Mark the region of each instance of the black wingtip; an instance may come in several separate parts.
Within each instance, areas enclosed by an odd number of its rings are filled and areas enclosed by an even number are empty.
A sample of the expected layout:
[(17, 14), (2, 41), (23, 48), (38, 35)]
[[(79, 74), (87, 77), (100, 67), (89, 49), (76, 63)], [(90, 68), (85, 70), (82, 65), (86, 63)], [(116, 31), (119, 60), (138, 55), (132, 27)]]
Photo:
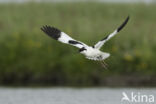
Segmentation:
[(117, 32), (121, 31), (122, 29), (127, 23), (130, 17), (128, 16), (121, 26), (117, 29)]
[(61, 31), (58, 29), (57, 28), (45, 25), (46, 26), (41, 27), (41, 30), (49, 36), (55, 39), (56, 40), (58, 40), (59, 36), (60, 38)]

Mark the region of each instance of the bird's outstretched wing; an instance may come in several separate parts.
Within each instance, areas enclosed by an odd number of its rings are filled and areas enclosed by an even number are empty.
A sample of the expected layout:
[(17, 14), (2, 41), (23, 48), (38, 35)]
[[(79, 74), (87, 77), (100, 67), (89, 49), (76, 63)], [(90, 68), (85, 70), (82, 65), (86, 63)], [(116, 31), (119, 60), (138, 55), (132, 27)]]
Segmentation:
[(40, 29), (49, 36), (56, 40), (60, 41), (60, 42), (72, 45), (79, 48), (87, 47), (87, 45), (79, 41), (77, 41), (70, 37), (65, 33), (54, 27), (49, 26), (45, 25), (47, 26), (44, 26)]
[(118, 28), (112, 33), (108, 35), (100, 41), (94, 45), (94, 48), (99, 49), (103, 46), (105, 42), (106, 42), (111, 38), (117, 34), (121, 29), (122, 31), (122, 29), (127, 23), (129, 19), (129, 16), (128, 16), (125, 21), (124, 21), (122, 25), (121, 24), (119, 28)]

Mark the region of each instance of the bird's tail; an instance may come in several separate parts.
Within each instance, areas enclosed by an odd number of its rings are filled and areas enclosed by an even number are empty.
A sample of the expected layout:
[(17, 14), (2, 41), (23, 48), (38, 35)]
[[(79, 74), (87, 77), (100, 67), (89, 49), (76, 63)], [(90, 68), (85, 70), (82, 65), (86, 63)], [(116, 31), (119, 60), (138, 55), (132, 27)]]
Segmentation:
[(110, 56), (110, 54), (105, 52), (102, 52), (102, 54), (103, 60), (104, 60)]

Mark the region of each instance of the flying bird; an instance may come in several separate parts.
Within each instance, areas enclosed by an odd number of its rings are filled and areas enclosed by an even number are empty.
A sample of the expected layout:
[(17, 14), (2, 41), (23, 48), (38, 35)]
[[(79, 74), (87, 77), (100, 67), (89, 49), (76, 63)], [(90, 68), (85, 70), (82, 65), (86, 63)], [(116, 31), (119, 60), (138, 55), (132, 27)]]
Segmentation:
[(87, 59), (98, 61), (100, 61), (104, 67), (106, 64), (105, 65), (104, 60), (110, 56), (110, 54), (105, 52), (100, 51), (100, 48), (110, 39), (114, 36), (120, 31), (122, 30), (122, 29), (127, 23), (129, 19), (129, 15), (124, 22), (112, 33), (108, 35), (98, 42), (93, 46), (89, 46), (86, 44), (80, 41), (78, 41), (72, 38), (68, 35), (62, 31), (54, 27), (48, 26), (46, 25), (41, 28), (42, 31), (52, 38), (60, 42), (74, 46), (78, 48), (79, 48), (79, 52), (84, 55)]

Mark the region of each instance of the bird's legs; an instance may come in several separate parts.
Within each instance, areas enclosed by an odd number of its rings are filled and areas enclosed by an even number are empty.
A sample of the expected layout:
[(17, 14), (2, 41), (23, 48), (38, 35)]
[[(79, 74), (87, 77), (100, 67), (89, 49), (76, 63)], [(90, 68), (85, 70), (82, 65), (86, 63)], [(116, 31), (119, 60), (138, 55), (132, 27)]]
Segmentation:
[(100, 61), (101, 64), (103, 68), (108, 69), (107, 67), (108, 65), (104, 62), (106, 61)]
[(107, 67), (108, 65), (104, 60), (103, 62)]

